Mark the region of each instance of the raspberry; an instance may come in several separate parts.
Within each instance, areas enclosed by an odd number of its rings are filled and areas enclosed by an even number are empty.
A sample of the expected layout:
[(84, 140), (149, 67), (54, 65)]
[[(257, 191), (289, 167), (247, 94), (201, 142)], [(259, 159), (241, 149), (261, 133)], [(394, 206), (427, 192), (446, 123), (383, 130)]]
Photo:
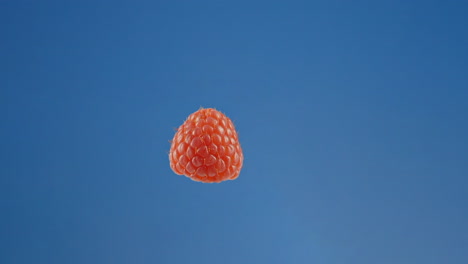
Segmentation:
[(233, 180), (238, 177), (243, 164), (243, 155), (236, 130), (231, 120), (222, 113), (212, 108), (202, 109), (201, 109), (190, 115), (187, 119), (178, 129), (172, 141), (169, 155), (170, 165), (173, 171), (179, 175), (185, 175), (193, 180), (207, 183), (220, 182), (227, 180)]

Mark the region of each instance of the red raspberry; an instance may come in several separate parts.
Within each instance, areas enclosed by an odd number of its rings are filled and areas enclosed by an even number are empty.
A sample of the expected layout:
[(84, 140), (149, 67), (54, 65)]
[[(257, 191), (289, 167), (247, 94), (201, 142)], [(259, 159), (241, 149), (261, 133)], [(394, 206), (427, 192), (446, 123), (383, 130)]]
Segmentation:
[(220, 182), (227, 180), (233, 180), (237, 178), (243, 165), (243, 155), (236, 130), (231, 120), (222, 113), (212, 108), (204, 109), (202, 108), (189, 116), (185, 122), (178, 129), (172, 141), (169, 157), (171, 169), (177, 174), (187, 176), (193, 180), (207, 183)]

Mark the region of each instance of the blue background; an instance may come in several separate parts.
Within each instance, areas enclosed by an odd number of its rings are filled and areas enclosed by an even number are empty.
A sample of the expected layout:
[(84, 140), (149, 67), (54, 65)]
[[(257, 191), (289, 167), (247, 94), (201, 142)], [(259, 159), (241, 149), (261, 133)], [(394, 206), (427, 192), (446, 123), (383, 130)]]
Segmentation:
[[(362, 263), (468, 263), (468, 4), (461, 1), (307, 1), (5, 1), (0, 1), (0, 140), (0, 263)], [(218, 108), (235, 122), (245, 154), (244, 167), (238, 180), (214, 184), (201, 184), (171, 172), (167, 155), (175, 129), (200, 106)]]

